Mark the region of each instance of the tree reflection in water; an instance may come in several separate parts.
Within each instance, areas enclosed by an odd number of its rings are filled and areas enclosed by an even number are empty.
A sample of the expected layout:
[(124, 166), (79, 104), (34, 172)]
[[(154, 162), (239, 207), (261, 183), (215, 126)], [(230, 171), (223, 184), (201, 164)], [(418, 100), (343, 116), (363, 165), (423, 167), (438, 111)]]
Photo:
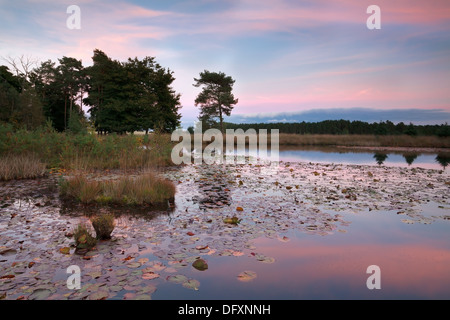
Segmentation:
[(440, 153), (436, 156), (435, 160), (445, 169), (449, 164), (450, 162), (450, 153)]

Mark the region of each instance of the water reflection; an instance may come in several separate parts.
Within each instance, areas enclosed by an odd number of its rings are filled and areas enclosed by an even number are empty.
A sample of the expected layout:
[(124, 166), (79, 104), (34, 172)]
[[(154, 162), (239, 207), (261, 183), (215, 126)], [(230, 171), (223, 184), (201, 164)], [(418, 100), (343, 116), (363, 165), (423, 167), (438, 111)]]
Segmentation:
[(378, 151), (376, 152), (365, 149), (355, 149), (332, 147), (286, 147), (282, 146), (280, 149), (280, 160), (287, 162), (306, 162), (330, 164), (371, 165), (375, 164), (388, 166), (401, 167), (408, 167), (432, 169), (440, 170), (446, 168), (449, 163), (449, 153), (441, 153), (410, 151), (405, 152), (393, 151)]
[(444, 169), (449, 165), (450, 161), (450, 153), (441, 153), (437, 155), (435, 159)]
[(141, 218), (145, 220), (151, 220), (162, 215), (169, 215), (175, 210), (174, 199), (160, 204), (149, 206), (140, 206), (104, 205), (104, 206), (95, 204), (91, 205), (85, 205), (64, 199), (61, 199), (59, 214), (77, 217), (82, 217), (80, 216), (90, 217), (104, 213), (108, 213), (112, 214), (117, 218), (124, 216), (137, 218)]
[(417, 159), (418, 155), (419, 154), (413, 153), (406, 153), (402, 155), (404, 156), (402, 157), (404, 157), (406, 162), (408, 165), (409, 166)]
[(388, 157), (388, 155), (384, 153), (380, 153), (376, 152), (373, 157), (376, 161), (378, 165), (382, 165), (384, 162)]
[(198, 195), (193, 197), (193, 202), (198, 204), (200, 209), (205, 210), (212, 208), (216, 208), (231, 205), (231, 194), (235, 184), (235, 177), (227, 170), (225, 165), (218, 164), (213, 166), (213, 170), (212, 171), (211, 166), (201, 165), (196, 166), (196, 174)]

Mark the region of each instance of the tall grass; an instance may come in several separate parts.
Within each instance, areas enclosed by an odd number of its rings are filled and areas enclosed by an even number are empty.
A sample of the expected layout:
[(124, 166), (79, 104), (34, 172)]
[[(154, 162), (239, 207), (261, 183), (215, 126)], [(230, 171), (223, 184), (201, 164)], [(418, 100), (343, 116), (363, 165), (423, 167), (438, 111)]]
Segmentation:
[(334, 146), (375, 147), (405, 147), (438, 148), (450, 148), (450, 138), (446, 137), (430, 136), (389, 135), (325, 135), (319, 135), (279, 134), (279, 145), (299, 145)]
[(49, 126), (32, 131), (21, 130), (15, 131), (11, 125), (0, 125), (0, 155), (10, 154), (14, 155), (26, 153), (32, 153), (51, 168), (56, 167), (75, 170), (118, 169), (142, 169), (173, 165), (170, 157), (173, 144), (170, 140), (170, 135), (166, 135), (157, 133), (146, 136), (126, 135), (119, 135), (113, 134), (105, 136), (98, 136), (94, 134), (74, 134), (57, 132)]
[[(297, 134), (279, 133), (279, 146), (338, 146), (361, 147), (392, 147), (437, 148), (450, 148), (450, 137), (428, 136), (393, 135), (365, 135), (349, 134), (343, 135), (321, 134)], [(249, 137), (245, 135), (234, 135), (234, 141), (235, 145), (240, 141), (245, 141), (247, 147), (250, 141)], [(271, 135), (267, 134), (267, 140), (268, 148), (271, 144)], [(212, 142), (201, 140), (203, 148)], [(191, 142), (193, 148), (194, 146), (194, 135), (191, 135)], [(226, 144), (226, 134), (223, 138), (224, 147)], [(260, 141), (258, 135), (256, 141)]]
[(61, 182), (60, 187), (61, 196), (67, 196), (75, 199), (85, 204), (93, 203), (108, 204), (110, 203), (128, 205), (157, 204), (172, 199), (175, 194), (175, 187), (173, 183), (167, 180), (161, 178), (152, 173), (148, 172), (140, 176), (133, 178), (127, 176), (116, 180), (104, 181), (87, 180), (86, 177), (81, 175), (70, 178)]
[(36, 155), (30, 154), (23, 154), (19, 155), (10, 155), (0, 156), (0, 180), (25, 179), (35, 178), (40, 177), (46, 174), (46, 164), (42, 162)]

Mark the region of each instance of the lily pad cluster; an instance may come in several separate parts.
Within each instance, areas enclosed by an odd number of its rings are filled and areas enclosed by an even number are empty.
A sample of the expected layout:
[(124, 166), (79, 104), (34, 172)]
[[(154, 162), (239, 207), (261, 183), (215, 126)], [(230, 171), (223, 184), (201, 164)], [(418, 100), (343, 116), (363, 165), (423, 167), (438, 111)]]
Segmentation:
[[(173, 210), (156, 213), (148, 210), (139, 214), (128, 212), (116, 218), (114, 230), (109, 240), (98, 239), (95, 245), (80, 254), (76, 249), (72, 232), (77, 224), (89, 221), (89, 208), (74, 207), (68, 215), (57, 195), (57, 182), (52, 176), (39, 180), (1, 182), (0, 190), (0, 299), (146, 299), (157, 298), (159, 288), (164, 285), (171, 290), (202, 291), (201, 278), (214, 268), (211, 259), (235, 259), (236, 263), (242, 260), (260, 267), (277, 268), (278, 256), (269, 256), (255, 244), (257, 239), (268, 238), (277, 241), (281, 247), (290, 240), (288, 234), (293, 231), (306, 235), (324, 236), (346, 232), (351, 224), (343, 219), (343, 213), (354, 213), (384, 210), (398, 215), (400, 220), (406, 223), (432, 223), (437, 220), (449, 221), (449, 208), (450, 180), (447, 173), (435, 170), (302, 163), (281, 163), (276, 170), (266, 171), (263, 166), (245, 164), (220, 166), (194, 165), (169, 168), (164, 175), (178, 186)], [(81, 268), (81, 289), (68, 290), (66, 268), (75, 264)], [(259, 281), (256, 272), (243, 265), (241, 271), (231, 276), (228, 280), (251, 284)], [(436, 214), (428, 215), (423, 209), (430, 204), (437, 204)]]

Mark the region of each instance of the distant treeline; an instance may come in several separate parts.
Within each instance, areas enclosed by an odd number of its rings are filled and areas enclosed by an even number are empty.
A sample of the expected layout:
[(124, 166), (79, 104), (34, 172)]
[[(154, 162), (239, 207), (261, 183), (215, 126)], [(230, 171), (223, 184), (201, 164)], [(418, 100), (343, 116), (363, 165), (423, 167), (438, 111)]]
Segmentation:
[(326, 120), (319, 122), (307, 122), (285, 123), (260, 123), (244, 124), (226, 123), (226, 129), (236, 129), (240, 128), (245, 131), (251, 128), (256, 130), (267, 129), (269, 134), (271, 129), (279, 129), (279, 133), (304, 134), (334, 134), (338, 135), (349, 134), (391, 135), (400, 135), (404, 134), (412, 136), (420, 135), (425, 136), (429, 136), (436, 135), (442, 137), (446, 137), (450, 136), (450, 127), (447, 123), (440, 125), (423, 125), (405, 124), (402, 122), (395, 124), (390, 121), (384, 121), (376, 123), (371, 123), (360, 121), (338, 120)]

